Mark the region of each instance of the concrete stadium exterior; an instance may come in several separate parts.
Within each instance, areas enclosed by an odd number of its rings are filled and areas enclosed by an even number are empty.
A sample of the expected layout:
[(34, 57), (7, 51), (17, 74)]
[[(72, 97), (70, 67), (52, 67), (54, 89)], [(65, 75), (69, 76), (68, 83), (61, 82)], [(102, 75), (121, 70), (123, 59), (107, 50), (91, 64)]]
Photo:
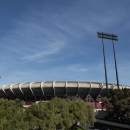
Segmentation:
[[(42, 82), (32, 82), (20, 83), (5, 85), (0, 87), (0, 94), (1, 98), (6, 98), (13, 99), (18, 98), (22, 99), (26, 101), (39, 100), (48, 100), (56, 96), (59, 97), (63, 98), (67, 96), (76, 97), (77, 97), (83, 100), (89, 99), (88, 102), (90, 99), (90, 102), (95, 101), (97, 98), (106, 96), (106, 84), (101, 82), (92, 82), (74, 81), (46, 81)], [(108, 88), (109, 90), (113, 89), (117, 89), (117, 85), (115, 84), (108, 84)], [(130, 88), (129, 86), (120, 85), (120, 89), (125, 88)]]

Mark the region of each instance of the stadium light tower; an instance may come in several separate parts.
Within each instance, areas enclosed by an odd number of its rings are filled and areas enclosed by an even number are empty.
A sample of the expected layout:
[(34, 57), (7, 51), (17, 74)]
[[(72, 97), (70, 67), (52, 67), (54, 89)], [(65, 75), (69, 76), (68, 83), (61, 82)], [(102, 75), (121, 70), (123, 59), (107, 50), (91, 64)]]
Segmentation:
[(112, 34), (101, 32), (97, 32), (97, 34), (98, 38), (102, 38), (103, 51), (104, 55), (103, 53), (104, 57), (104, 65), (105, 71), (106, 83), (107, 95), (108, 93), (108, 86), (107, 77), (106, 68), (105, 55), (104, 48), (103, 37), (104, 39), (108, 39), (112, 40), (113, 48), (114, 57), (115, 67), (116, 74), (117, 86), (119, 90), (119, 84), (118, 73), (116, 59), (115, 49), (114, 44), (114, 40), (118, 41), (118, 36), (114, 34)]

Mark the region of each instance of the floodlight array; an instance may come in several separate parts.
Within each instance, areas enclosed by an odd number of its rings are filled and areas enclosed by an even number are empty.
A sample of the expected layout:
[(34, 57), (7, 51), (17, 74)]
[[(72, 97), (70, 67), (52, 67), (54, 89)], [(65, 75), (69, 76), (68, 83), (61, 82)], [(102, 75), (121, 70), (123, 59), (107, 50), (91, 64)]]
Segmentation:
[(114, 34), (112, 34), (101, 32), (97, 32), (98, 39), (99, 38), (103, 38), (107, 39), (116, 40), (117, 41), (118, 40), (118, 36)]

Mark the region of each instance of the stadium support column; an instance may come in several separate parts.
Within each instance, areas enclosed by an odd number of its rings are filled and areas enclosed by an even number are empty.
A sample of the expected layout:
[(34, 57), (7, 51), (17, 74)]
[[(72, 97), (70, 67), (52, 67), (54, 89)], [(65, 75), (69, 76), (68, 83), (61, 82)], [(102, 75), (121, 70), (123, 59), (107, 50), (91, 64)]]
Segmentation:
[(118, 72), (117, 68), (116, 57), (115, 51), (114, 42), (112, 38), (113, 48), (114, 57), (115, 67), (116, 74), (117, 86), (119, 90), (119, 85)]
[(105, 75), (106, 85), (106, 90), (107, 96), (109, 94), (108, 89), (108, 83), (107, 76), (106, 63), (105, 52), (103, 39), (102, 37), (102, 42), (103, 52), (104, 64)]

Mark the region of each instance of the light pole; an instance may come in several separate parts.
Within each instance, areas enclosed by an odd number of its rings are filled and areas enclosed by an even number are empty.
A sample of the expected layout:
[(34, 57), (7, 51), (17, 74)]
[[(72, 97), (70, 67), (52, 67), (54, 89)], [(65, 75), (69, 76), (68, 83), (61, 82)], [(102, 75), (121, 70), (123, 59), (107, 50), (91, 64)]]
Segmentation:
[(112, 39), (113, 47), (114, 58), (115, 66), (116, 76), (117, 82), (117, 86), (119, 90), (119, 84), (118, 73), (116, 60), (116, 56), (115, 52), (114, 41)]
[(102, 43), (103, 51), (104, 63), (105, 76), (106, 84), (106, 90), (107, 96), (109, 94), (108, 89), (108, 83), (107, 74), (106, 63), (105, 52), (103, 39), (102, 37)]
[(113, 34), (106, 33), (102, 32), (97, 32), (97, 34), (98, 38), (102, 38), (103, 51), (104, 61), (105, 77), (106, 81), (106, 87), (107, 91), (106, 89), (108, 95), (108, 87), (107, 74), (106, 67), (105, 54), (104, 48), (103, 37), (104, 39), (108, 39), (112, 40), (113, 46), (114, 59), (115, 65), (116, 77), (118, 90), (119, 88), (119, 84), (118, 73), (117, 68), (116, 57), (115, 53), (114, 40), (118, 41), (116, 40), (118, 40), (118, 36)]
[(103, 37), (99, 37), (101, 36), (97, 33), (98, 37), (101, 38), (102, 38), (102, 44), (103, 52), (104, 64), (105, 77), (106, 85), (106, 90), (107, 96), (109, 94), (108, 89), (108, 84), (107, 73), (106, 64), (105, 51), (104, 46)]

